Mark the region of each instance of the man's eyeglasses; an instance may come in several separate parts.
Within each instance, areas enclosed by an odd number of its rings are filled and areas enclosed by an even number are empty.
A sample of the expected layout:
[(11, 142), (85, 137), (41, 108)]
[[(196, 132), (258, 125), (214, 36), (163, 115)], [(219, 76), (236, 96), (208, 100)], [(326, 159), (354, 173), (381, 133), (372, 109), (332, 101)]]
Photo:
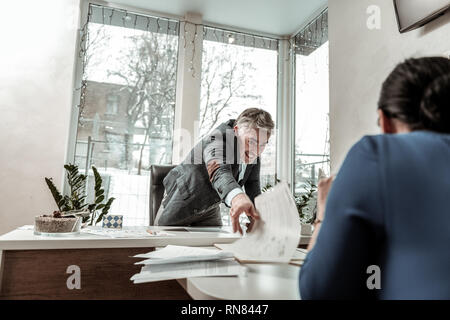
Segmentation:
[(249, 140), (248, 138), (249, 145), (252, 147), (264, 148), (268, 145), (268, 141), (265, 142), (261, 144), (258, 144), (258, 140), (254, 138), (250, 138)]

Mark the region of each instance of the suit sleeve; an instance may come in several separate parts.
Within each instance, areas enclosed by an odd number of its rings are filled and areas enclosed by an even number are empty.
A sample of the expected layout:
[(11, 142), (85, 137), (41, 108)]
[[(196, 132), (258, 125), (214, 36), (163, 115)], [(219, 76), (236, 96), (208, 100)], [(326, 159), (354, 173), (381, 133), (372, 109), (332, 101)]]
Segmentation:
[(261, 194), (260, 179), (260, 168), (261, 166), (260, 161), (260, 157), (259, 159), (258, 157), (256, 165), (252, 165), (252, 168), (249, 176), (244, 185), (246, 194), (247, 194), (251, 201), (254, 203), (254, 198), (260, 194)]
[(228, 193), (233, 190), (240, 187), (233, 175), (231, 165), (234, 161), (234, 153), (235, 151), (234, 140), (230, 138), (226, 139), (226, 135), (218, 133), (215, 135), (213, 134), (207, 138), (206, 144), (203, 153), (204, 161), (206, 168), (211, 161), (216, 161), (219, 165), (219, 167), (210, 178), (213, 187), (217, 192), (222, 201), (224, 201)]
[(231, 207), (233, 198), (239, 194), (244, 193), (244, 192), (241, 188), (237, 188), (230, 191), (225, 198), (224, 202), (227, 207)]
[(327, 200), (325, 216), (314, 247), (308, 254), (301, 269), (299, 282), (301, 299), (343, 299), (372, 297), (376, 290), (368, 290), (367, 285), (368, 274), (366, 269), (371, 265), (378, 264), (378, 246), (382, 239), (384, 205), (382, 196), (381, 171), (377, 162), (376, 152), (376, 145), (369, 138), (364, 138), (351, 149), (334, 181)]

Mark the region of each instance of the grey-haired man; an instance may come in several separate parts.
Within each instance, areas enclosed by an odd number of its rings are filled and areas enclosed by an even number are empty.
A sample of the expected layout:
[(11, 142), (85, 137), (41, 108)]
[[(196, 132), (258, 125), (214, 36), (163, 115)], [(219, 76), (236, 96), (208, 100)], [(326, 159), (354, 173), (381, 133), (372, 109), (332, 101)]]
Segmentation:
[(165, 194), (155, 220), (155, 225), (186, 226), (221, 226), (222, 222), (219, 205), (223, 201), (230, 209), (230, 215), (234, 232), (243, 232), (239, 223), (239, 217), (243, 212), (249, 217), (251, 222), (246, 230), (250, 231), (253, 223), (259, 216), (254, 206), (254, 198), (261, 193), (260, 182), (260, 156), (267, 144), (274, 128), (274, 123), (269, 113), (261, 109), (251, 108), (243, 111), (236, 120), (230, 120), (220, 125), (194, 147), (183, 162), (170, 171), (164, 180)]

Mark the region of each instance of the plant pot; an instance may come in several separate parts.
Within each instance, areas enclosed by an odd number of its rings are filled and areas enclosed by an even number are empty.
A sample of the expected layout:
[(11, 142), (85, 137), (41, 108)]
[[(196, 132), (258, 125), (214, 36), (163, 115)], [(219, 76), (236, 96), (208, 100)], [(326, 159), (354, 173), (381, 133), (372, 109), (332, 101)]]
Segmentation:
[(69, 235), (79, 234), (81, 226), (82, 218), (80, 217), (62, 217), (54, 218), (56, 217), (41, 215), (43, 216), (36, 216), (35, 219), (34, 235), (59, 236), (65, 236)]

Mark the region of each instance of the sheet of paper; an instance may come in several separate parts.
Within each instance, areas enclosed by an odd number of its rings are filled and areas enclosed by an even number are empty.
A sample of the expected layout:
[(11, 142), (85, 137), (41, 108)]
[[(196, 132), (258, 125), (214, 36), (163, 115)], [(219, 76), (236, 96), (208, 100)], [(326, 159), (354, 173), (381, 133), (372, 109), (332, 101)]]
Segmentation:
[(303, 260), (292, 260), (288, 263), (291, 265), (298, 266), (302, 266), (303, 264)]
[(165, 227), (159, 227), (161, 231), (173, 231), (184, 232), (188, 232), (188, 230), (184, 227), (167, 226)]
[(216, 244), (215, 246), (224, 250), (233, 252), (235, 257), (242, 262), (269, 262), (288, 263), (295, 254), (300, 238), (301, 230), (299, 215), (292, 195), (288, 185), (284, 182), (280, 182), (273, 188), (255, 198), (255, 205), (261, 216), (261, 220), (254, 226), (254, 230), (241, 239), (229, 244)]
[(297, 249), (294, 254), (295, 255), (291, 258), (291, 262), (294, 261), (301, 261), (305, 260), (306, 256), (308, 252), (308, 251), (304, 249), (301, 249), (297, 248)]
[(294, 255), (289, 263), (289, 264), (298, 266), (302, 266), (307, 255), (308, 251), (304, 249), (297, 248), (296, 253), (295, 251)]
[(141, 283), (158, 281), (172, 279), (179, 279), (192, 277), (211, 276), (245, 276), (247, 272), (247, 268), (234, 260), (222, 260), (218, 261), (203, 261), (169, 264), (145, 266), (141, 269), (141, 272), (132, 276), (130, 280), (134, 281), (134, 283)]
[(136, 229), (126, 229), (118, 230), (102, 228), (90, 228), (88, 227), (80, 230), (81, 233), (86, 233), (114, 238), (151, 238), (161, 236), (174, 236), (174, 234), (171, 234), (164, 231), (153, 231), (150, 233), (144, 229), (140, 230)]
[(226, 257), (232, 257), (232, 254), (222, 251), (215, 249), (210, 249), (195, 247), (185, 246), (167, 245), (164, 249), (157, 250), (142, 254), (138, 254), (133, 257), (138, 258), (164, 259), (179, 258), (183, 258), (187, 259), (191, 258), (204, 257), (214, 256), (220, 259)]
[(219, 251), (219, 253), (211, 255), (191, 256), (187, 257), (181, 256), (182, 257), (164, 258), (152, 258), (141, 261), (134, 263), (137, 265), (158, 265), (172, 263), (190, 262), (195, 261), (208, 261), (222, 259), (233, 258), (234, 256), (232, 252)]
[(222, 233), (230, 233), (230, 231), (223, 227), (186, 227), (186, 230), (190, 232), (205, 232)]

